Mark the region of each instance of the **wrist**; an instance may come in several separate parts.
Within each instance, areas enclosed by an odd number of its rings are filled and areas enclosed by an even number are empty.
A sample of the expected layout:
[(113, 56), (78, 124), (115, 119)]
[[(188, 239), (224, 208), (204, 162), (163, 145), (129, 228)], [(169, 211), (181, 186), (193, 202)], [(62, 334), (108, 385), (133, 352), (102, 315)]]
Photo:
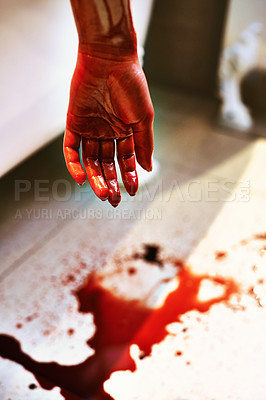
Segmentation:
[(116, 45), (110, 42), (105, 42), (104, 41), (97, 43), (89, 43), (79, 42), (79, 47), (78, 49), (79, 53), (93, 57), (117, 61), (130, 60), (128, 59), (136, 60), (138, 57), (137, 51), (137, 47), (136, 43), (131, 43), (120, 45)]
[(137, 41), (130, 8), (130, 0), (106, 0), (102, 1), (96, 0), (71, 0), (72, 7), (76, 23), (79, 39), (79, 51), (95, 57), (100, 57), (108, 59), (123, 59), (124, 57), (135, 56), (137, 53)]

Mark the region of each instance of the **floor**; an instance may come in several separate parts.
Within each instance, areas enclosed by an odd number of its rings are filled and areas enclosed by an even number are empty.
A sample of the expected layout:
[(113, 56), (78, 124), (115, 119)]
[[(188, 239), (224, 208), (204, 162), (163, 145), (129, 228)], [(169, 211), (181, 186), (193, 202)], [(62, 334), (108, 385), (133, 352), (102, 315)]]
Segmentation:
[(227, 131), (216, 125), (217, 106), (208, 100), (178, 93), (152, 86), (151, 91), (156, 113), (155, 128), (155, 156), (161, 168), (152, 181), (141, 186), (135, 198), (129, 198), (125, 193), (117, 210), (95, 198), (88, 185), (80, 188), (73, 183), (66, 170), (61, 151), (61, 137), (1, 179), (1, 202), (2, 215), (0, 231), (1, 239), (0, 295), (1, 303), (0, 354), (0, 400), (34, 399), (49, 400), (53, 399), (178, 400), (251, 400), (266, 400), (266, 383), (265, 378), (266, 356), (265, 332), (266, 326), (266, 191), (265, 179), (266, 159), (266, 138)]

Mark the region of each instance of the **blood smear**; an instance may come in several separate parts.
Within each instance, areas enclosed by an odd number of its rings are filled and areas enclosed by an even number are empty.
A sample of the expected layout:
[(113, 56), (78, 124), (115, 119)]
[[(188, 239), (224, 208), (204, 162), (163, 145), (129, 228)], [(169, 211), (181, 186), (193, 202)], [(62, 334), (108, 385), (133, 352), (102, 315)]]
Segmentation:
[(215, 253), (215, 257), (218, 261), (219, 260), (226, 258), (227, 254), (226, 252), (222, 251), (218, 251)]
[[(95, 354), (79, 365), (71, 366), (63, 366), (56, 363), (45, 363), (37, 362), (22, 352), (20, 344), (15, 338), (5, 335), (0, 335), (0, 356), (18, 363), (34, 374), (42, 389), (50, 390), (56, 386), (60, 387), (62, 396), (67, 400), (89, 399), (94, 400), (111, 400), (111, 396), (104, 392), (103, 384), (109, 377), (112, 372), (119, 370), (128, 370), (133, 371), (137, 368), (134, 361), (131, 357), (129, 351), (131, 343), (139, 346), (141, 358), (150, 355), (152, 347), (155, 343), (160, 343), (167, 335), (166, 325), (179, 321), (182, 315), (192, 310), (196, 310), (202, 313), (208, 311), (212, 305), (229, 300), (231, 296), (238, 292), (238, 286), (233, 280), (216, 277), (210, 277), (206, 275), (198, 276), (191, 273), (189, 269), (184, 264), (180, 269), (180, 261), (175, 263), (178, 267), (177, 275), (180, 283), (176, 289), (168, 294), (164, 302), (160, 308), (154, 309), (147, 308), (141, 301), (123, 299), (101, 286), (101, 280), (94, 275), (90, 276), (85, 286), (81, 287), (75, 294), (79, 302), (79, 312), (93, 314), (96, 327), (96, 334), (87, 343), (95, 350)], [(198, 298), (201, 282), (206, 279), (224, 287), (224, 291), (221, 296), (201, 302)]]

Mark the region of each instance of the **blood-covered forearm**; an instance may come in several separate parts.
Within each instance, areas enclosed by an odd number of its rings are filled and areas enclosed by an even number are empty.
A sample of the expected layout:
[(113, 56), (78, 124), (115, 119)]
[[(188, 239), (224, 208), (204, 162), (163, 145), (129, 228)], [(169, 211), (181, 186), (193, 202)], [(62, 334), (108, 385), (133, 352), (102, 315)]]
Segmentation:
[(71, 0), (71, 3), (79, 37), (79, 47), (80, 51), (92, 55), (107, 58), (121, 58), (137, 54), (137, 49), (136, 36), (132, 20), (130, 5), (130, 0)]

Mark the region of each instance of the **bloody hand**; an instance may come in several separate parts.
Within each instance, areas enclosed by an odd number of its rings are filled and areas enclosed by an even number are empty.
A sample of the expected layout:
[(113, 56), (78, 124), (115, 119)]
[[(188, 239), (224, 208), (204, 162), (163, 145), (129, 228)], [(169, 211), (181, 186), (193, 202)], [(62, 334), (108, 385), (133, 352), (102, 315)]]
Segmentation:
[(117, 206), (121, 199), (114, 160), (116, 142), (116, 154), (125, 188), (130, 195), (135, 195), (138, 185), (135, 156), (139, 164), (149, 172), (152, 168), (153, 136), (153, 109), (144, 73), (140, 66), (136, 55), (123, 56), (118, 60), (113, 57), (107, 58), (89, 55), (79, 50), (77, 63), (71, 84), (70, 97), (64, 141), (64, 154), (68, 170), (77, 183), (83, 184), (87, 178), (80, 162), (79, 149), (81, 143), (83, 163), (91, 186), (97, 196), (102, 200), (108, 200), (113, 206)]

